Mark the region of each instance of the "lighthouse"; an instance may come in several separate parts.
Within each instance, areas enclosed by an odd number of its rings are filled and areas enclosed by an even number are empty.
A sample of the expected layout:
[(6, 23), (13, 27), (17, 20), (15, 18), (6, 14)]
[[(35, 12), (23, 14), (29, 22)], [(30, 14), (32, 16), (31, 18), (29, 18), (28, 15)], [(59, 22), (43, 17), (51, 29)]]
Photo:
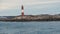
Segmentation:
[(22, 16), (24, 16), (24, 6), (22, 4), (21, 8), (22, 12), (21, 13)]

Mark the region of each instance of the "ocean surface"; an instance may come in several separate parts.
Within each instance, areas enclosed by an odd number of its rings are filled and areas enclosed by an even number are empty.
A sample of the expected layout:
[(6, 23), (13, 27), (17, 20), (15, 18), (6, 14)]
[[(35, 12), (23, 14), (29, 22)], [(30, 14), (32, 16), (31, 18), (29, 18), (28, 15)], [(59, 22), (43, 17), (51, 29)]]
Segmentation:
[(36, 22), (0, 22), (0, 34), (60, 34), (60, 21), (44, 21), (38, 22), (34, 21)]

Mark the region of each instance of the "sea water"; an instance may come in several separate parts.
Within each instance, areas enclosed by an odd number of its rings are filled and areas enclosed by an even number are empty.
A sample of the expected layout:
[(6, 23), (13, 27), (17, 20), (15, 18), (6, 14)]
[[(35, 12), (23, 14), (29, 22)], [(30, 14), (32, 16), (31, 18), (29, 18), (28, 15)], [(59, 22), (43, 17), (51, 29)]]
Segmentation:
[(36, 22), (0, 22), (0, 34), (60, 34), (60, 21), (44, 21), (38, 22), (34, 21)]

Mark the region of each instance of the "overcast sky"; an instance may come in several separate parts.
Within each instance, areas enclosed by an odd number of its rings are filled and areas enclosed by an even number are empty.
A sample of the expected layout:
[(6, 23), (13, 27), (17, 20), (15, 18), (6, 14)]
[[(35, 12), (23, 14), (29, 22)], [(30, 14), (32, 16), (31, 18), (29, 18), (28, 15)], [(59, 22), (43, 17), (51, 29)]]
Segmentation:
[(30, 5), (28, 6), (32, 5), (43, 4), (49, 3), (53, 3), (60, 2), (60, 0), (0, 0), (0, 7), (1, 11), (3, 8), (3, 10), (6, 9), (12, 9), (17, 7), (17, 6), (22, 4), (22, 3), (27, 6)]
[[(37, 5), (42, 5), (42, 4), (60, 3), (60, 0), (0, 0), (0, 12), (2, 16), (2, 14), (5, 10), (16, 10), (17, 8), (21, 7), (22, 4), (27, 7), (27, 6), (30, 6), (32, 7)], [(36, 7), (36, 8), (38, 8)], [(3, 12), (2, 11), (3, 11)], [(2, 12), (2, 13), (1, 12)]]

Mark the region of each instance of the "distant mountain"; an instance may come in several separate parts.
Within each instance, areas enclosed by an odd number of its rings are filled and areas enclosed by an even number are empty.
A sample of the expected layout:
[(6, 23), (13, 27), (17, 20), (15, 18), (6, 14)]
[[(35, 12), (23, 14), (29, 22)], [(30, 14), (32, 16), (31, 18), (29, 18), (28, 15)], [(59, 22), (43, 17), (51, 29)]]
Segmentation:
[(4, 18), (5, 20), (5, 18), (10, 19), (15, 17), (17, 16), (0, 16), (0, 18)]

